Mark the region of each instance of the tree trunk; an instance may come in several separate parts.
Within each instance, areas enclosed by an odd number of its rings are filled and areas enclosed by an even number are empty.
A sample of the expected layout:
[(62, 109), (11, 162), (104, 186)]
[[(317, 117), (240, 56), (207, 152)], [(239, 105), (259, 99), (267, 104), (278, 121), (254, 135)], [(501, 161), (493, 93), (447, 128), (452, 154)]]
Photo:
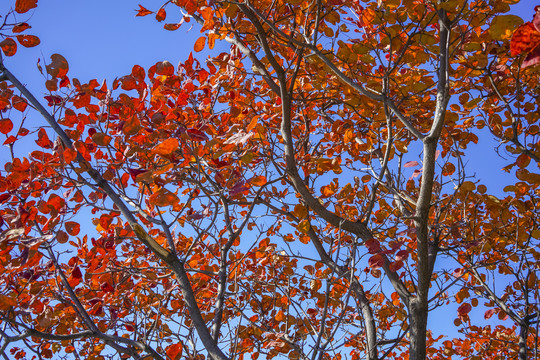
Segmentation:
[(411, 301), (409, 311), (409, 318), (410, 328), (409, 332), (410, 340), (409, 350), (410, 348), (409, 360), (422, 360), (426, 359), (426, 336), (427, 330), (428, 308), (426, 299), (422, 299), (417, 297)]

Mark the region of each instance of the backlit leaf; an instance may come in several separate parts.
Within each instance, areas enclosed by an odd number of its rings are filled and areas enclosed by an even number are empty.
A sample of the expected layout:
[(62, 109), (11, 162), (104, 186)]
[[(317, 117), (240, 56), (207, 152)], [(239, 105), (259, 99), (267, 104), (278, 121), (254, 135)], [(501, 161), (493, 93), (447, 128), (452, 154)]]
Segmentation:
[(169, 206), (174, 205), (179, 202), (178, 198), (175, 194), (168, 190), (164, 188), (162, 188), (156, 192), (149, 197), (149, 202), (154, 205), (157, 206)]
[(152, 149), (152, 153), (157, 154), (163, 156), (167, 156), (171, 154), (177, 150), (179, 146), (179, 143), (177, 139), (173, 138), (169, 138), (159, 144)]
[(202, 36), (203, 37), (199, 37), (197, 41), (195, 42), (194, 46), (194, 50), (197, 52), (199, 52), (203, 50), (206, 42), (206, 37)]
[(183, 347), (181, 343), (177, 343), (175, 344), (169, 345), (166, 349), (166, 353), (168, 357), (172, 360), (177, 360), (181, 358), (183, 350)]
[(519, 16), (513, 15), (500, 15), (493, 18), (489, 31), (489, 32), (493, 39), (498, 40), (503, 40), (510, 39), (515, 30), (519, 25), (523, 24), (523, 20)]

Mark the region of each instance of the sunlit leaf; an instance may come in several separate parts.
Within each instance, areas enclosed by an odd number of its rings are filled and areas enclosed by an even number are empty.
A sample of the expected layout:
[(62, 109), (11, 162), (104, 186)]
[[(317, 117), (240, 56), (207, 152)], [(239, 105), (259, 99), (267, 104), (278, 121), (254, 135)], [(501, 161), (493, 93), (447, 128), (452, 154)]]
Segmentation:
[(15, 41), (11, 38), (5, 38), (4, 40), (0, 42), (0, 47), (6, 56), (14, 56), (17, 50), (17, 45)]
[(162, 188), (156, 192), (149, 197), (149, 202), (154, 205), (157, 206), (169, 206), (174, 205), (179, 202), (178, 198), (175, 194), (168, 190), (164, 188)]
[(15, 5), (15, 11), (20, 14), (26, 13), (27, 12), (31, 9), (37, 7), (37, 0), (16, 0)]
[(179, 143), (177, 139), (173, 138), (169, 138), (157, 145), (152, 149), (152, 153), (157, 154), (163, 156), (167, 156), (171, 154), (177, 150), (179, 146)]

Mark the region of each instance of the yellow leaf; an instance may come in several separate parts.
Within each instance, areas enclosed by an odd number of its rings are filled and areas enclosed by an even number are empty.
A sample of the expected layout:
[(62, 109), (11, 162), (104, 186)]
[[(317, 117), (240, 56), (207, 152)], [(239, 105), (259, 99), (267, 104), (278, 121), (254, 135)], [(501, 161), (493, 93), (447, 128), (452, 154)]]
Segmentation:
[(476, 189), (476, 185), (472, 182), (470, 181), (466, 181), (462, 184), (461, 189), (466, 192), (470, 192)]
[(300, 219), (304, 219), (307, 215), (307, 209), (304, 205), (300, 204), (296, 204), (294, 210), (292, 214), (296, 217)]
[(519, 25), (523, 24), (523, 20), (519, 16), (513, 15), (500, 15), (494, 17), (490, 26), (489, 31), (490, 34), (494, 40), (503, 40), (510, 39), (514, 31)]
[(300, 232), (305, 234), (308, 233), (308, 232), (310, 228), (310, 224), (308, 220), (307, 219), (303, 219), (297, 226), (297, 230)]

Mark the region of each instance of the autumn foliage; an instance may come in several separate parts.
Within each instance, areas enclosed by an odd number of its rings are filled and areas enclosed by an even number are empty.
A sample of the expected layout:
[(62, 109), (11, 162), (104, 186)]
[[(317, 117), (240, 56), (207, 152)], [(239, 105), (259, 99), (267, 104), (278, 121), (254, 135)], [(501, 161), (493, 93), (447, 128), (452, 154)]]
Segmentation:
[[(540, 200), (540, 149), (538, 65), (540, 44), (539, 7), (529, 23), (508, 12), (516, 0), (377, 0), (211, 1), (178, 0), (134, 6), (136, 16), (153, 16), (168, 32), (189, 26), (201, 32), (190, 56), (175, 66), (165, 59), (146, 69), (140, 66), (110, 82), (93, 80), (83, 84), (69, 72), (68, 58), (52, 53), (40, 61), (46, 95), (32, 94), (9, 68), (19, 46), (39, 46), (39, 38), (31, 33), (31, 21), (1, 24), (0, 136), (4, 146), (0, 184), (0, 356), (17, 359), (291, 359), (530, 359), (538, 356)], [(480, 156), (507, 175), (495, 181), (469, 165), (469, 160)], [(14, 12), (40, 11), (36, 0), (16, 0)], [(213, 47), (218, 42), (230, 43), (230, 52), (218, 53)], [(196, 55), (205, 49), (212, 54), (207, 60)]]

